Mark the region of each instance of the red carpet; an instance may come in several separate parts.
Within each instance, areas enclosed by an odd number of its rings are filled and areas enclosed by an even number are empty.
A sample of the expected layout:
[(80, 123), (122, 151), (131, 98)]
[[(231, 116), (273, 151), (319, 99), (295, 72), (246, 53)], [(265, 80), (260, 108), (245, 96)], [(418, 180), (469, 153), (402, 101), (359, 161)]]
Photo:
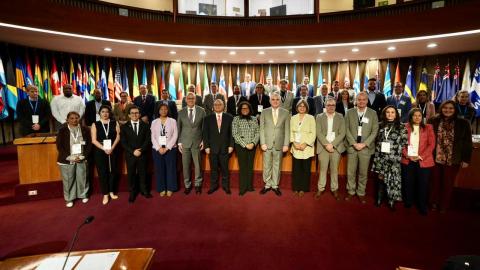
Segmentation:
[(54, 199), (0, 206), (0, 255), (2, 259), (33, 254), (64, 251), (76, 227), (87, 215), (95, 215), (95, 222), (82, 228), (76, 250), (112, 248), (153, 247), (156, 251), (152, 269), (394, 269), (399, 265), (425, 269), (440, 269), (446, 258), (453, 255), (480, 253), (479, 241), (480, 216), (475, 212), (453, 211), (443, 214), (433, 212), (427, 217), (418, 216), (416, 210), (400, 207), (396, 213), (392, 213), (386, 208), (377, 209), (372, 204), (362, 205), (357, 201), (349, 202), (337, 202), (328, 194), (319, 201), (314, 201), (310, 192), (303, 198), (295, 198), (290, 191), (284, 190), (284, 194), (280, 199), (271, 192), (261, 197), (256, 191), (239, 198), (237, 190), (229, 197), (220, 190), (211, 196), (177, 193), (171, 198), (161, 198), (157, 196), (149, 200), (139, 197), (132, 206), (127, 203), (128, 193), (121, 193), (119, 200), (102, 207), (100, 195), (95, 194), (87, 205), (77, 203), (73, 209), (65, 209), (63, 199)]

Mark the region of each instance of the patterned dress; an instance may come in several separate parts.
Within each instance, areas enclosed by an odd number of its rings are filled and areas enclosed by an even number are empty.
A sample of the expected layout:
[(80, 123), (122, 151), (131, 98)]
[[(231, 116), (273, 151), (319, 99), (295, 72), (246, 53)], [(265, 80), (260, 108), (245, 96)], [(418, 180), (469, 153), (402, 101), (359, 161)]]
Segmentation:
[[(372, 169), (375, 172), (384, 176), (384, 181), (389, 200), (397, 201), (401, 200), (402, 195), (401, 192), (401, 166), (402, 148), (408, 144), (407, 131), (404, 124), (402, 122), (399, 129), (392, 125), (387, 125), (379, 130), (376, 141), (376, 146)], [(381, 146), (382, 142), (390, 142), (390, 153), (381, 153)], [(386, 134), (390, 129), (392, 128), (387, 139)]]

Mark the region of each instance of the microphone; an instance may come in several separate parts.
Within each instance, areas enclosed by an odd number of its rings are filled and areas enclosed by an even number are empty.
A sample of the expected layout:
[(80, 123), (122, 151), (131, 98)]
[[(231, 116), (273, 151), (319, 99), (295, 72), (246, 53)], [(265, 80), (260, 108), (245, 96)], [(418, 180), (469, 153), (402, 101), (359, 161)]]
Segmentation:
[(63, 265), (62, 270), (64, 270), (66, 266), (68, 259), (76, 241), (77, 237), (78, 234), (80, 230), (84, 225), (89, 224), (93, 221), (95, 217), (93, 216), (89, 216), (78, 226), (77, 230), (76, 230), (73, 238), (69, 249)]

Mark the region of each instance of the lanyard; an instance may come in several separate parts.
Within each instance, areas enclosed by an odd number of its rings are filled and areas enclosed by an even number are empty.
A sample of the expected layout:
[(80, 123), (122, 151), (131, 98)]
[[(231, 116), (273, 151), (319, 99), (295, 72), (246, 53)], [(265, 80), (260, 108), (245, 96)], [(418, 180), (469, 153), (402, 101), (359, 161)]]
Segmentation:
[(465, 108), (462, 112), (461, 106), (457, 104), (458, 109), (462, 116), (465, 116), (467, 111), (467, 106), (465, 106)]
[(107, 124), (107, 129), (105, 129), (105, 124), (104, 126), (103, 122), (100, 121), (100, 122), (102, 125), (102, 127), (105, 133), (106, 139), (108, 139), (109, 130), (110, 126), (110, 120)]
[(426, 114), (426, 109), (427, 105), (425, 102), (423, 109), (420, 103), (418, 105), (422, 112), (422, 114), (425, 118)]
[(72, 137), (73, 137), (74, 143), (77, 143), (79, 135), (80, 135), (80, 130), (77, 126), (77, 130), (76, 134), (73, 132), (71, 128), (67, 125), (68, 128)]
[(393, 125), (387, 132), (386, 128), (384, 131), (385, 141), (389, 141), (388, 140), (389, 135), (393, 128)]
[(160, 135), (162, 136), (166, 136), (166, 128), (165, 124), (161, 123)]
[(361, 126), (362, 126), (363, 122), (362, 121), (365, 114), (365, 112), (364, 112), (359, 116), (358, 117), (358, 125)]
[(29, 102), (31, 107), (33, 111), (34, 116), (36, 113), (39, 101), (37, 100), (35, 104), (35, 107), (33, 106), (31, 101), (29, 98)]

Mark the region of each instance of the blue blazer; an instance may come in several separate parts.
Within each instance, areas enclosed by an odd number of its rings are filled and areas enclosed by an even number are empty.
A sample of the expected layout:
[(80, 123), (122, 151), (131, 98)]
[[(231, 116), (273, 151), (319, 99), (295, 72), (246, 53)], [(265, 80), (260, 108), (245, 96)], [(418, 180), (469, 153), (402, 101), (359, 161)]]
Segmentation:
[[(308, 84), (308, 95), (309, 97), (313, 97), (314, 95), (314, 86), (312, 84)], [(297, 85), (297, 87), (296, 96), (294, 97), (299, 97), (300, 95), (300, 87), (304, 84), (301, 84)]]
[(393, 95), (388, 97), (386, 102), (388, 106), (389, 105), (395, 106), (399, 112), (401, 117), (401, 122), (405, 123), (408, 122), (408, 114), (412, 107), (411, 100), (410, 98), (404, 95), (401, 96), (399, 101), (397, 101), (396, 96), (397, 95)]

